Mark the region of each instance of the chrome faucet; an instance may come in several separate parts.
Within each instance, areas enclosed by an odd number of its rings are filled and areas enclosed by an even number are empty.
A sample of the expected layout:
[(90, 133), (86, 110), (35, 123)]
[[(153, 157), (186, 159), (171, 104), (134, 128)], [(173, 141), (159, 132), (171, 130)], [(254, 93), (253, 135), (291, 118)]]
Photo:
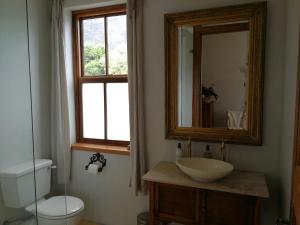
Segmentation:
[(223, 139), (222, 140), (220, 150), (220, 160), (225, 161), (226, 161), (226, 154), (225, 143)]
[(189, 136), (188, 143), (186, 149), (186, 151), (187, 157), (191, 158), (192, 156), (192, 146), (191, 139)]

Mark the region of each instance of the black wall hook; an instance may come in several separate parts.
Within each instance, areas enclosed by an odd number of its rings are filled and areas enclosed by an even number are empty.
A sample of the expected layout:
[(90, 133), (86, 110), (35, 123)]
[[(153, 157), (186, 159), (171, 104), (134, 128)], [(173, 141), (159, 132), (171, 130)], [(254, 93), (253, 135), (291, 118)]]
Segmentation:
[(98, 168), (98, 172), (102, 172), (103, 169), (106, 165), (106, 160), (102, 154), (98, 153), (95, 154), (94, 154), (90, 157), (90, 161), (88, 165), (85, 166), (85, 168), (87, 171), (90, 165), (96, 163), (94, 162), (98, 162), (100, 163), (100, 167)]

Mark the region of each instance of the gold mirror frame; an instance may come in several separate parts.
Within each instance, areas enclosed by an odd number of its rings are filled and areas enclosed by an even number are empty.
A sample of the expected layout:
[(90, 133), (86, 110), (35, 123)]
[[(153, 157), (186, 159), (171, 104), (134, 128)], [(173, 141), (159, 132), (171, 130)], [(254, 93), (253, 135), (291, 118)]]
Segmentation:
[[(262, 145), (263, 92), (264, 55), (265, 43), (265, 33), (267, 4), (265, 1), (256, 3), (194, 11), (168, 14), (165, 15), (165, 51), (166, 73), (166, 137), (172, 139), (191, 139), (195, 141), (225, 141), (229, 143), (256, 145)], [(178, 26), (190, 26), (207, 25), (229, 23), (241, 22), (248, 21), (249, 25), (250, 40), (249, 47), (249, 78), (248, 103), (248, 112), (247, 130), (231, 130), (224, 128), (210, 128), (188, 127), (178, 127), (178, 112), (177, 114), (178, 92)]]

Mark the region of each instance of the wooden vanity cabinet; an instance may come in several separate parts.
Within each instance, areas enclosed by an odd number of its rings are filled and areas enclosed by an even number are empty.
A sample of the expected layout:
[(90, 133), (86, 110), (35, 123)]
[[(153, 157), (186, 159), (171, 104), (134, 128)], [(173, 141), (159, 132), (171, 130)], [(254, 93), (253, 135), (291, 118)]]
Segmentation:
[(205, 224), (209, 224), (232, 225), (257, 225), (255, 221), (255, 217), (259, 215), (255, 215), (255, 209), (256, 205), (255, 202), (258, 201), (257, 199), (252, 197), (234, 194), (219, 192), (211, 191), (207, 191), (205, 195), (206, 197), (205, 204), (206, 202), (205, 211)]
[(150, 182), (150, 225), (155, 225), (156, 222), (162, 222), (166, 224), (170, 222), (175, 222), (187, 225), (259, 225), (260, 198), (222, 192), (204, 190), (196, 188), (165, 184), (154, 182)]
[(202, 214), (199, 209), (203, 208), (203, 204), (204, 198), (203, 192), (199, 191), (195, 188), (191, 188), (180, 186), (171, 185), (165, 184), (156, 183), (150, 186), (152, 186), (150, 195), (152, 196), (153, 206), (153, 210), (155, 218), (159, 218), (160, 221), (170, 222), (177, 222), (185, 224), (201, 224)]

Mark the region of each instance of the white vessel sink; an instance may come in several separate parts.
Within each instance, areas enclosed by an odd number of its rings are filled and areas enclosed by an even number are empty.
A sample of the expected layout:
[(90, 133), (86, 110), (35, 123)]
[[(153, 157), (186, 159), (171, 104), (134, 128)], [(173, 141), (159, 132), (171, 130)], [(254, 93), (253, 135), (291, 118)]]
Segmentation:
[(184, 173), (193, 179), (197, 181), (204, 182), (212, 182), (222, 178), (228, 175), (232, 172), (234, 168), (232, 164), (222, 161), (213, 159), (201, 158), (191, 157), (193, 158), (182, 158), (177, 161), (176, 164), (183, 173)]

